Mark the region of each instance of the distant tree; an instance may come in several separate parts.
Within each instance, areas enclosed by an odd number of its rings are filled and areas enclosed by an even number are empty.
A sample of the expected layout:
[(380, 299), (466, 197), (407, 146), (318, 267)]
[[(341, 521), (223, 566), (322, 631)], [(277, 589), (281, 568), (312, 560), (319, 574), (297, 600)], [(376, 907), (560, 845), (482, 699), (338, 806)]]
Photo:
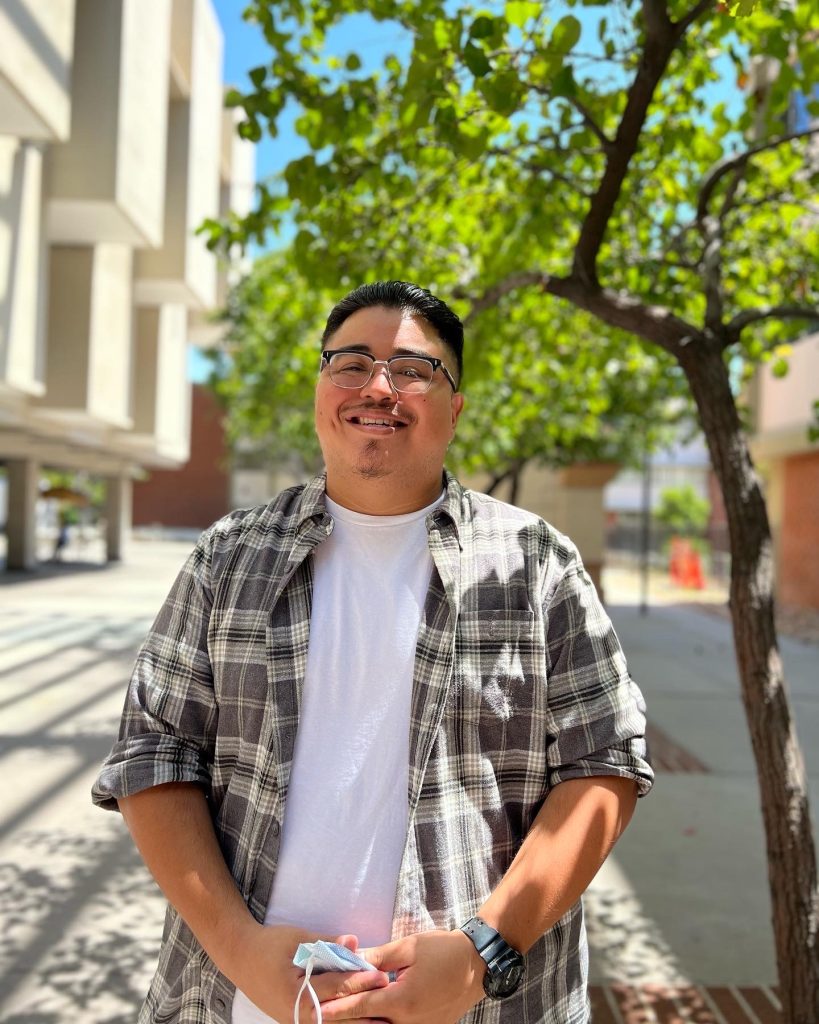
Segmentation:
[(654, 519), (678, 536), (700, 536), (706, 528), (710, 514), (710, 502), (699, 495), (690, 483), (681, 486), (665, 488), (661, 493), (659, 504), (654, 514)]
[[(527, 295), (552, 296), (596, 318), (599, 338), (613, 327), (651, 344), (677, 362), (689, 383), (725, 502), (732, 556), (731, 607), (742, 691), (760, 783), (783, 1014), (787, 1024), (815, 1024), (819, 1019), (819, 895), (806, 780), (775, 634), (772, 543), (764, 497), (750, 457), (736, 396), (744, 368), (775, 357), (774, 350), (819, 317), (817, 173), (805, 133), (788, 132), (787, 113), (795, 89), (811, 97), (819, 74), (819, 14), (814, 0), (772, 0), (752, 12), (754, 0), (644, 0), (486, 3), (481, 10), (450, 0), (258, 0), (247, 9), (271, 43), (271, 64), (251, 70), (251, 88), (231, 98), (247, 115), (239, 130), (250, 139), (272, 131), (286, 102), (301, 107), (297, 127), (314, 152), (290, 163), (284, 174), (285, 192), (264, 186), (252, 217), (213, 227), (213, 245), (260, 236), (288, 215), (297, 222), (294, 250), (300, 268), (315, 285), (337, 286), (371, 277), (408, 276), (460, 297), (472, 330), (491, 310), (512, 308)], [(391, 54), (375, 72), (355, 52), (328, 64), (323, 49), (328, 29), (354, 10), (394, 24), (412, 44), (408, 61)]]

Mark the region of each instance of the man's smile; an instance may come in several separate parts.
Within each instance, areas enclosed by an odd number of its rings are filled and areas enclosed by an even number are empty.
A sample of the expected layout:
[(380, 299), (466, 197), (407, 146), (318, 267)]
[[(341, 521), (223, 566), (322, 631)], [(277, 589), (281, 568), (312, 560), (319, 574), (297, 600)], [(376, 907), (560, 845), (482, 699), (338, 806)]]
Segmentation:
[(360, 410), (356, 411), (345, 412), (342, 416), (343, 421), (368, 433), (393, 433), (408, 426), (409, 419), (392, 413)]

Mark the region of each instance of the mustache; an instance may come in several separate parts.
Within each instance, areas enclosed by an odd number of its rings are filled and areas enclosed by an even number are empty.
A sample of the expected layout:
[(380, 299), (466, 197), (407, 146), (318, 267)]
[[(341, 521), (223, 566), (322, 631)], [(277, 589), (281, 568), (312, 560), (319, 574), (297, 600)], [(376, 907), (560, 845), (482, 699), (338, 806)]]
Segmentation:
[(385, 413), (391, 415), (405, 423), (409, 423), (414, 422), (415, 417), (406, 411), (397, 400), (392, 399), (388, 402), (367, 402), (349, 406), (343, 409), (344, 416), (357, 415), (365, 415), (368, 413)]

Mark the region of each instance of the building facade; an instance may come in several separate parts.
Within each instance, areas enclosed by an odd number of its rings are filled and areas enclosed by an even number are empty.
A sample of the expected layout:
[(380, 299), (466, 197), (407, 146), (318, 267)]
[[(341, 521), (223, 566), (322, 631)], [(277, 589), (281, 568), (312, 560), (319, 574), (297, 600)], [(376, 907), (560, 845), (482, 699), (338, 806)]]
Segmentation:
[(819, 451), (819, 444), (809, 439), (809, 426), (814, 422), (813, 407), (819, 400), (819, 332), (807, 335), (795, 344), (789, 357), (789, 373), (783, 378), (776, 377), (767, 365), (756, 374), (749, 396), (755, 422), (751, 448), (753, 457), (765, 481), (768, 508), (773, 536), (778, 600), (787, 607), (819, 609)]
[(43, 469), (80, 470), (106, 478), (107, 557), (118, 559), (131, 519), (131, 480), (144, 468), (173, 469), (189, 460), (190, 401), (187, 367), (188, 344), (214, 340), (206, 317), (224, 298), (227, 273), (195, 231), (205, 218), (249, 208), (253, 189), (253, 147), (236, 136), (233, 113), (223, 110), (222, 34), (211, 0), (20, 0), (0, 6), (0, 319), (0, 465), (5, 469), (7, 568), (32, 568), (36, 563), (35, 511)]

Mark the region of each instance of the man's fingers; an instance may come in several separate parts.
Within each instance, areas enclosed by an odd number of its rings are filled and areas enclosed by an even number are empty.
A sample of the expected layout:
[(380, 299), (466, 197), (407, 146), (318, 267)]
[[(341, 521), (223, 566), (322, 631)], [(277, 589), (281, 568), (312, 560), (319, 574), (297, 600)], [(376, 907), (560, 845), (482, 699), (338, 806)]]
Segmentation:
[(358, 939), (356, 935), (350, 934), (339, 935), (336, 939), (332, 940), (340, 945), (342, 945), (354, 952), (358, 952)]
[(331, 971), (311, 975), (311, 983), (318, 997), (321, 1002), (341, 997), (351, 996), (387, 986), (389, 982), (388, 975), (380, 971), (339, 972)]
[(327, 1002), (322, 1002), (322, 1015), (324, 1022), (354, 1020), (359, 1024), (365, 1021), (373, 1021), (384, 1020), (390, 1006), (384, 1004), (384, 999), (388, 997), (386, 993), (380, 992), (365, 992), (341, 997)]
[(380, 970), (388, 972), (409, 966), (412, 962), (411, 952), (407, 940), (397, 940), (380, 946), (358, 950), (359, 954), (364, 957), (367, 961)]

